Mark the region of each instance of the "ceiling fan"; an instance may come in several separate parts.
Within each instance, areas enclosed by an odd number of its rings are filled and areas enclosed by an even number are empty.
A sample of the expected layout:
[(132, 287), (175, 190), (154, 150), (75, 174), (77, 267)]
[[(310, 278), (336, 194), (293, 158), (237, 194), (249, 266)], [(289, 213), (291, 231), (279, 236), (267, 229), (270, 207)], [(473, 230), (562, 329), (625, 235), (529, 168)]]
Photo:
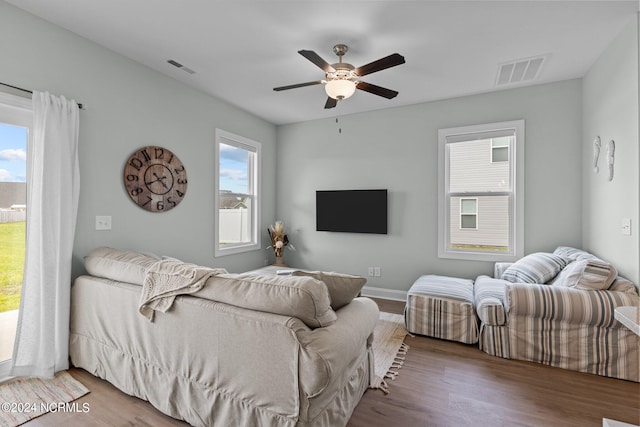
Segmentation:
[(316, 53), (309, 50), (299, 50), (298, 52), (325, 72), (326, 79), (273, 88), (274, 91), (279, 91), (320, 84), (324, 84), (328, 97), (324, 109), (334, 108), (339, 100), (349, 98), (358, 89), (380, 96), (391, 99), (398, 95), (396, 91), (361, 81), (360, 77), (405, 63), (405, 59), (402, 55), (395, 53), (357, 68), (348, 63), (342, 62), (342, 58), (348, 49), (348, 45), (338, 44), (333, 47), (333, 51), (339, 58), (339, 63), (329, 64)]

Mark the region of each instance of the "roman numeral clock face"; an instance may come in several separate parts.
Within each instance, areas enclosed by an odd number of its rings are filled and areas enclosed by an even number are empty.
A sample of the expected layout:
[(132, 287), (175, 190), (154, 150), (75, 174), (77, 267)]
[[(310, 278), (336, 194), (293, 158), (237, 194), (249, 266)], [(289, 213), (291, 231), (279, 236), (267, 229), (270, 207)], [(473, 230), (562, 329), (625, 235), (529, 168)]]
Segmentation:
[(127, 193), (137, 205), (151, 212), (162, 212), (170, 210), (179, 204), (186, 194), (188, 180), (186, 170), (179, 158), (167, 149), (156, 146), (149, 146), (139, 149), (130, 156), (124, 167), (124, 182)]

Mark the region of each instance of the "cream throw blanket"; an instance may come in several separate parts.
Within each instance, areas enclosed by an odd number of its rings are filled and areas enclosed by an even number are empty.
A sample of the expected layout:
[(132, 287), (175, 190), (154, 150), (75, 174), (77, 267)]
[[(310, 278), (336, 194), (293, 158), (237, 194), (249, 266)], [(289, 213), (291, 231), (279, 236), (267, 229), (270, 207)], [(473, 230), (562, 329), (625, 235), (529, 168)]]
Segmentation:
[(194, 293), (202, 289), (209, 277), (219, 274), (228, 273), (224, 268), (208, 268), (172, 259), (164, 259), (153, 264), (147, 269), (139, 304), (139, 312), (152, 322), (155, 311), (166, 312), (172, 305), (177, 295)]

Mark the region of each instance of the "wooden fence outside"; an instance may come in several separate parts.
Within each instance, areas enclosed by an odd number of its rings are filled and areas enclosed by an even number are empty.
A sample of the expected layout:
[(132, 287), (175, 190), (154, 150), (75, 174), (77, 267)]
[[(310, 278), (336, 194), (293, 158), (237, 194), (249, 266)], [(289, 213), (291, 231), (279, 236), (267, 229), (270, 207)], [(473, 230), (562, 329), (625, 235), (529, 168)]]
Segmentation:
[(3, 210), (0, 210), (0, 223), (21, 222), (26, 221), (26, 211)]

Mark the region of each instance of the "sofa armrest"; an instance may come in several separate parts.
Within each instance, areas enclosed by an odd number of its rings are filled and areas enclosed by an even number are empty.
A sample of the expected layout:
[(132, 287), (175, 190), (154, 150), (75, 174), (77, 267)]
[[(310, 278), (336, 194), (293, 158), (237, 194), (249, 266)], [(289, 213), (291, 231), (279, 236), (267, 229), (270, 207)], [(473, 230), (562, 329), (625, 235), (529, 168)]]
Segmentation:
[(497, 279), (500, 279), (502, 275), (507, 268), (513, 264), (514, 263), (508, 262), (496, 262), (494, 265), (494, 273), (493, 277)]
[(622, 292), (606, 290), (585, 290), (551, 285), (535, 284), (509, 283), (505, 289), (506, 308), (508, 321), (515, 316), (537, 318), (547, 320), (555, 320), (587, 325), (604, 327), (621, 326), (614, 317), (614, 309), (620, 306), (639, 305), (639, 300), (638, 296)]
[(483, 324), (494, 325), (504, 325), (506, 321), (505, 308), (505, 287), (510, 283), (505, 280), (490, 277), (485, 275), (481, 275), (476, 278), (474, 285), (474, 303), (478, 316)]
[(346, 381), (345, 375), (353, 364), (358, 362), (360, 358), (366, 355), (366, 348), (371, 345), (370, 337), (379, 318), (379, 311), (376, 303), (369, 298), (359, 297), (337, 311), (337, 321), (329, 326), (312, 330), (299, 330), (298, 335), (302, 348), (300, 375), (301, 388), (308, 397), (313, 397), (319, 394), (333, 382), (338, 381)]

